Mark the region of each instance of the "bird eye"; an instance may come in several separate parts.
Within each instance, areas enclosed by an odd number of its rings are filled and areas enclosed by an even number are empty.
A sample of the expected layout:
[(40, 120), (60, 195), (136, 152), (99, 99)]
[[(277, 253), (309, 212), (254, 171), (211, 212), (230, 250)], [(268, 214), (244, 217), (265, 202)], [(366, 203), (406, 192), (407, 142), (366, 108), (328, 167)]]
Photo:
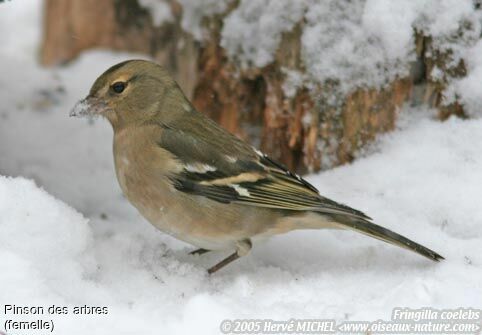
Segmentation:
[(126, 83), (124, 82), (115, 82), (112, 86), (113, 91), (118, 94), (123, 92), (126, 86)]

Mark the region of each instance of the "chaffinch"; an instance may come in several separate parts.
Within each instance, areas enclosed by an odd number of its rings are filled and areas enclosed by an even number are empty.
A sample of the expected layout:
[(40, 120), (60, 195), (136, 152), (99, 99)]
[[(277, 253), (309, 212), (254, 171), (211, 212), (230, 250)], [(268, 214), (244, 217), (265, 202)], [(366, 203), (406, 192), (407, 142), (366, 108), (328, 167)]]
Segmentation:
[(109, 120), (114, 130), (114, 157), (116, 174), (124, 195), (150, 223), (162, 231), (200, 248), (192, 253), (202, 253), (212, 250), (234, 250), (233, 254), (207, 270), (212, 273), (249, 252), (254, 242), (263, 238), (297, 229), (316, 229), (320, 228), (351, 229), (384, 241), (413, 251), (434, 261), (444, 259), (439, 254), (398, 234), (371, 222), (371, 218), (359, 211), (321, 196), (315, 187), (274, 160), (228, 132), (204, 115), (196, 111), (177, 84), (162, 67), (152, 62), (143, 60), (129, 60), (113, 66), (103, 73), (94, 83), (87, 97), (79, 102), (70, 113), (74, 116), (101, 115)]

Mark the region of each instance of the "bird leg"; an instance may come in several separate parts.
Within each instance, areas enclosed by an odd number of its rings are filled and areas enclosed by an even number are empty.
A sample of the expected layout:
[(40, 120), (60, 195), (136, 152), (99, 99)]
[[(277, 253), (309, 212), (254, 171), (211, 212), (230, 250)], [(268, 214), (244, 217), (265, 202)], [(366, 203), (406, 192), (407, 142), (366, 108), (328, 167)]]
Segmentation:
[(221, 261), (210, 268), (208, 270), (208, 274), (211, 274), (217, 271), (230, 263), (234, 261), (240, 257), (237, 252), (235, 252), (229, 256)]
[(188, 253), (191, 255), (201, 255), (205, 253), (210, 252), (211, 250), (201, 248), (194, 250)]
[(247, 239), (237, 242), (237, 248), (236, 252), (235, 252), (215, 265), (208, 269), (208, 274), (211, 274), (219, 270), (234, 261), (241, 257), (246, 255), (246, 254), (251, 250), (252, 246), (251, 240)]

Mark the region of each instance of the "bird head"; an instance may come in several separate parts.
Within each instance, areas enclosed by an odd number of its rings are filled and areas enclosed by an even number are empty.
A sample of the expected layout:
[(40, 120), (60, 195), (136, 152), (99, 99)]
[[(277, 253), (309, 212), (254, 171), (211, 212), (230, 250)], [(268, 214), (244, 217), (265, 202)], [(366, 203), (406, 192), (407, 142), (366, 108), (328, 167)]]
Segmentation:
[(129, 60), (113, 66), (100, 75), (93, 84), (87, 97), (77, 103), (70, 113), (71, 116), (102, 116), (107, 118), (115, 129), (131, 125), (141, 124), (149, 121), (156, 120), (161, 122), (175, 116), (177, 112), (181, 113), (187, 101), (184, 95), (174, 80), (165, 69), (153, 62), (142, 60)]

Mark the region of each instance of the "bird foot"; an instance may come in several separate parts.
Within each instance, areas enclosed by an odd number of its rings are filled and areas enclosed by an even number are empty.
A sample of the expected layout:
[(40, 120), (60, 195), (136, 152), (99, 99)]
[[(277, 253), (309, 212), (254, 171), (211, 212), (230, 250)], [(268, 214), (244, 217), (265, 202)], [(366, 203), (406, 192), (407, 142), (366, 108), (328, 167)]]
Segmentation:
[(209, 252), (212, 250), (202, 249), (204, 248), (201, 248), (194, 250), (188, 253), (191, 255), (201, 255), (205, 253)]

